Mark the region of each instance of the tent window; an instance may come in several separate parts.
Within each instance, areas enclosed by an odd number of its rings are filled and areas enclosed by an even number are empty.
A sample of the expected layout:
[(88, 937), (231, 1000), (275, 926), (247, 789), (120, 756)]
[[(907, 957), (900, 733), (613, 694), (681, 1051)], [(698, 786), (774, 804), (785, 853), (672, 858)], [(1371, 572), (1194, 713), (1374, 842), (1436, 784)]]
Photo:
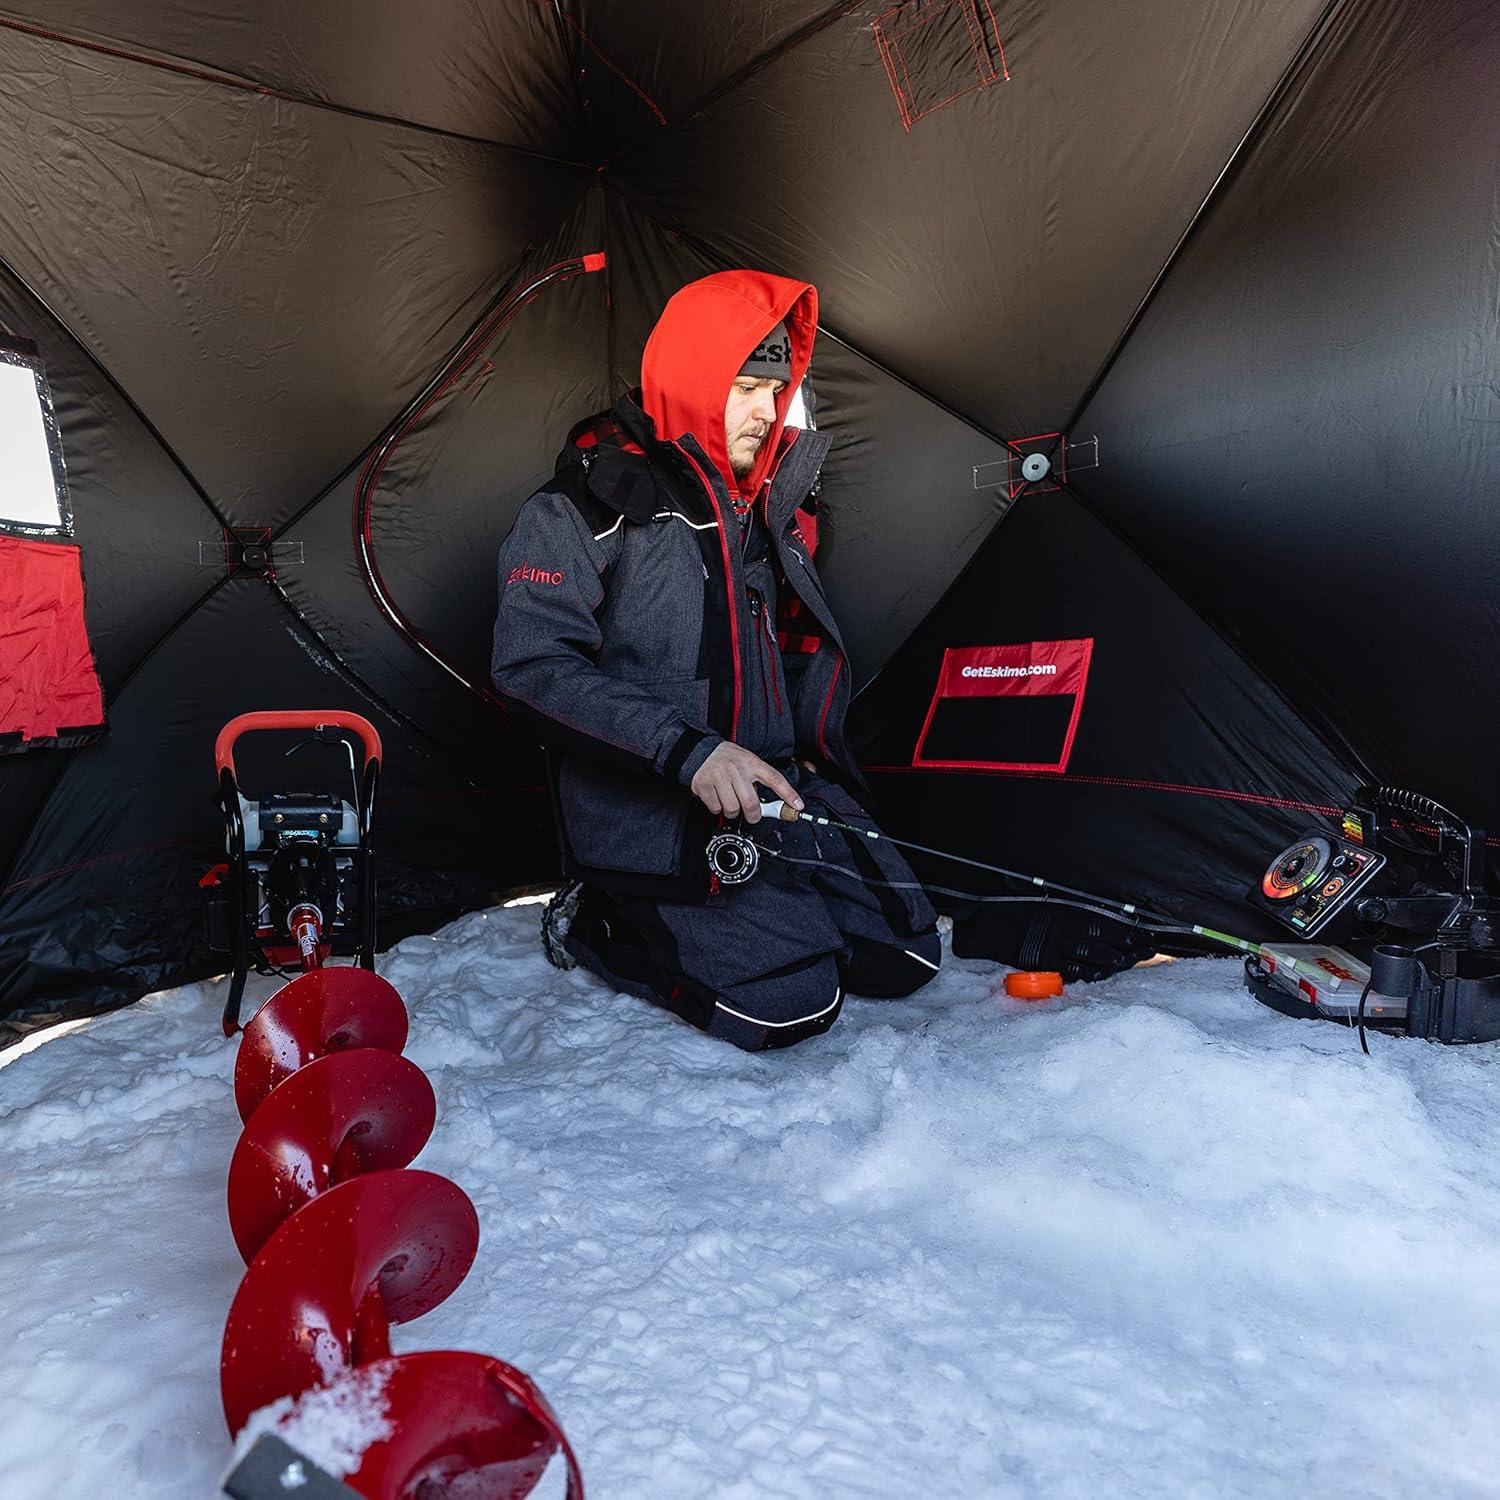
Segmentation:
[(61, 445), (50, 393), (35, 347), (27, 341), (0, 339), (0, 452), (6, 458), (0, 470), (0, 529), (25, 535), (71, 536), (72, 528)]

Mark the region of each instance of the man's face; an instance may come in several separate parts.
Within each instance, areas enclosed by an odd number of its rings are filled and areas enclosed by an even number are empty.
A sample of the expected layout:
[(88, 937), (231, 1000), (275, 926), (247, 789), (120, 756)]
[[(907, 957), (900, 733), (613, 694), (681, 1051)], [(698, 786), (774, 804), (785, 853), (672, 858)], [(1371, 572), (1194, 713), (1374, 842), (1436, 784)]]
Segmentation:
[(762, 444), (776, 423), (775, 397), (785, 388), (785, 382), (776, 379), (739, 376), (732, 383), (726, 407), (726, 441), (729, 460), (734, 477), (742, 481), (750, 474)]

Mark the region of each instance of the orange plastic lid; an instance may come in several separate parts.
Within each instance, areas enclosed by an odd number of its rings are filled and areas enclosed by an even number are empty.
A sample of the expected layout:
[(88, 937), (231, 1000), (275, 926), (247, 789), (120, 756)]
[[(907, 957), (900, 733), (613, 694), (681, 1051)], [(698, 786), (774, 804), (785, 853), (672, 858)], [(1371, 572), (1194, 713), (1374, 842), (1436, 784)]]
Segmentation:
[(1006, 974), (1004, 981), (1004, 990), (1010, 997), (1025, 1000), (1040, 1000), (1063, 994), (1063, 982), (1060, 973), (1051, 971), (1019, 971)]

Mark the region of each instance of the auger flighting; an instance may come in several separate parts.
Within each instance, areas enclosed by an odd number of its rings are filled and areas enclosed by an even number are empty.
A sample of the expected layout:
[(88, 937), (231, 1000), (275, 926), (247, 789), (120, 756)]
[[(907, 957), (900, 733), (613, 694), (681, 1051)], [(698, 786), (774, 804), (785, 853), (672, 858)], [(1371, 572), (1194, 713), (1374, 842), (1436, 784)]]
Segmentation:
[[(358, 715), (330, 712), (244, 714), (224, 727), (216, 747), (229, 862), (205, 886), (212, 930), (233, 959), (223, 1030), (241, 1037), (234, 1073), (235, 1099), (244, 1127), (227, 1176), (230, 1227), (247, 1267), (228, 1314), (221, 1354), (221, 1393), (228, 1430), (238, 1435), (257, 1412), (288, 1397), (294, 1405), (275, 1425), (294, 1421), (304, 1397), (314, 1411), (326, 1399), (379, 1412), (381, 1420), (339, 1490), (378, 1500), (449, 1491), (482, 1500), (523, 1500), (556, 1454), (563, 1460), (568, 1500), (583, 1500), (582, 1475), (556, 1415), (527, 1374), (492, 1356), (454, 1349), (392, 1355), (390, 1329), (440, 1305), (464, 1279), (478, 1251), (479, 1217), (464, 1191), (445, 1177), (409, 1166), (428, 1141), (437, 1114), (433, 1089), (420, 1068), (403, 1056), (409, 1017), (398, 992), (374, 968), (374, 881), (368, 833), (382, 748), (376, 729)], [(331, 792), (281, 792), (256, 801), (241, 796), (235, 768), (234, 744), (246, 732), (291, 730), (331, 743), (342, 733), (357, 737), (365, 754), (352, 805)], [(237, 1015), (250, 964), (268, 973), (295, 962), (302, 971), (273, 994), (241, 1030)], [(237, 1495), (268, 1496), (253, 1447), (239, 1466)], [(272, 1465), (291, 1452), (289, 1474), (301, 1472), (296, 1449), (271, 1449)], [(324, 966), (333, 951), (357, 956), (358, 966)]]

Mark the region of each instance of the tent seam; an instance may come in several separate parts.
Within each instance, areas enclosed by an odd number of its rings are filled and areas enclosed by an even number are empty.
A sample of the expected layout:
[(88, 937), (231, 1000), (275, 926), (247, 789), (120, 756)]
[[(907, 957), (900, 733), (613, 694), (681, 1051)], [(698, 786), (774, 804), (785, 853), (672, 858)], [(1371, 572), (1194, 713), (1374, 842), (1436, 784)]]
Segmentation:
[(199, 67), (106, 41), (96, 41), (5, 17), (0, 17), (0, 29), (159, 69), (207, 83), (364, 120), (403, 128), (586, 171), (590, 164), (541, 152), (503, 141), (326, 100), (320, 100), (248, 78), (242, 78), (208, 66)]
[[(998, 446), (1004, 447), (1007, 440), (991, 431), (976, 419), (954, 408), (937, 396), (898, 373), (822, 320), (820, 315), (817, 332), (827, 336), (888, 378), (910, 391), (929, 404)], [(706, 260), (724, 269), (734, 269), (734, 265), (715, 253), (691, 232), (671, 226), (649, 204), (634, 197), (632, 192), (606, 177), (604, 181), (609, 188), (620, 196), (634, 209), (642, 214), (664, 231), (688, 244)]]
[[(1308, 78), (1325, 61), (1321, 53), (1346, 0), (1328, 0), (1268, 94), (1184, 230), (1061, 431), (1067, 435), (1086, 417), (1119, 359), (1193, 239), (1253, 155), (1299, 83)], [(1143, 554), (1133, 538), (1064, 479), (1058, 485), (1089, 515), (1156, 576), (1329, 753), (1353, 765), (1367, 779), (1371, 776), (1362, 756), (1322, 714), (1317, 719), (1327, 727), (1321, 728), (1287, 696), (1275, 679), (1165, 572)]]
[[(567, 206), (557, 219), (523, 248), (515, 262), (509, 267), (493, 295), (435, 367), (437, 371), (443, 370), (482, 324), (503, 302), (520, 275), (527, 259), (556, 234), (585, 200), (597, 179), (591, 174), (589, 180), (581, 190), (569, 199)], [(376, 433), (332, 479), (275, 529), (271, 541), (280, 540), (288, 531), (328, 498), (346, 478), (360, 466), (372, 452), (396, 430), (409, 414), (422, 401), (430, 383), (429, 379)]]
[(190, 487), (196, 497), (224, 530), (233, 530), (204, 487), (120, 382), (78, 332), (69, 325), (4, 255), (0, 253), (0, 274), (9, 277), (56, 325), (128, 407)]
[(279, 580), (269, 580), (274, 594), (295, 621), (298, 627), (318, 645), (357, 689), (392, 720), (437, 746), (448, 760), (455, 759), (451, 749), (415, 719), (396, 706), (343, 657), (294, 603)]
[(1316, 61), (1315, 56), (1345, 0), (1327, 0), (1320, 13), (1242, 135), (1110, 350), (1074, 407), (1068, 422), (1060, 430), (1066, 433), (1081, 421), (1169, 276), (1204, 222), (1261, 140), (1300, 77), (1312, 69)]
[[(781, 57), (789, 54), (851, 12), (859, 8), (863, 0), (840, 0), (836, 4), (804, 25), (801, 29), (754, 58), (737, 72), (716, 84), (680, 114), (661, 123), (669, 131), (699, 118), (710, 108)], [(658, 135), (645, 135), (625, 147), (613, 161), (617, 161), (660, 139)]]

